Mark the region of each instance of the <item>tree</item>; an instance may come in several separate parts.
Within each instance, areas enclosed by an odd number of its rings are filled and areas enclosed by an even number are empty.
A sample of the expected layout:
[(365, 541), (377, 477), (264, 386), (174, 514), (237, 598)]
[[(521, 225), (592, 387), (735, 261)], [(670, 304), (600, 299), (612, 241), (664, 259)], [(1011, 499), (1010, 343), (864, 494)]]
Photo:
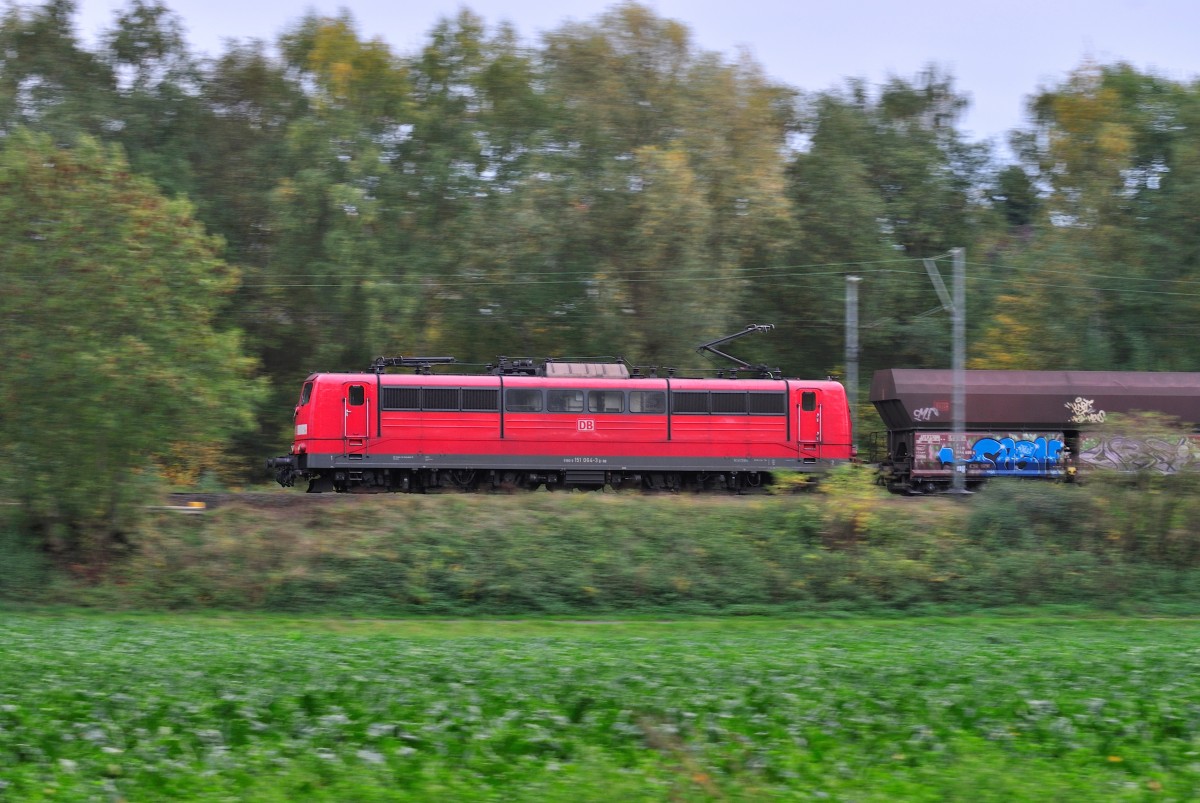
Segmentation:
[(103, 134), (104, 140), (120, 142), (135, 172), (151, 177), (164, 192), (171, 196), (196, 194), (195, 163), (209, 143), (203, 139), (203, 125), (208, 113), (200, 94), (202, 71), (187, 48), (182, 20), (158, 0), (131, 0), (129, 6), (117, 14), (114, 27), (104, 33), (99, 57), (116, 78), (115, 96), (112, 100), (111, 119)]
[(112, 69), (95, 55), (82, 49), (71, 25), (77, 4), (72, 0), (50, 0), (43, 6), (29, 11), (11, 4), (0, 22), (0, 132), (6, 132), (18, 126), (29, 126), (52, 133), (61, 139), (68, 139), (81, 132), (99, 136), (112, 127), (115, 78)]
[(214, 319), (239, 279), (218, 257), (220, 243), (204, 234), (186, 201), (164, 199), (146, 179), (133, 176), (124, 158), (114, 149), (84, 136), (73, 149), (54, 145), (48, 136), (17, 130), (0, 144), (0, 279), (7, 291), (0, 297), (5, 369), (0, 375), (0, 450), (9, 469), (3, 475), (8, 494), (21, 503), (31, 527), (57, 548), (73, 551), (100, 547), (134, 518), (152, 469), (202, 465), (197, 455), (218, 452), (228, 435), (247, 425), (261, 385), (251, 377), (254, 362), (242, 354), (237, 332), (216, 330)]
[(312, 110), (289, 130), (290, 159), (298, 168), (273, 193), (279, 244), (274, 253), (274, 270), (303, 275), (292, 295), (302, 313), (293, 318), (308, 330), (337, 332), (337, 336), (313, 346), (321, 365), (361, 365), (379, 353), (450, 352), (461, 358), (480, 357), (491, 320), (479, 312), (503, 301), (512, 276), (499, 261), (501, 233), (514, 228), (502, 212), (525, 176), (532, 135), (545, 124), (531, 65), (507, 27), (491, 36), (479, 18), (465, 10), (454, 18), (438, 21), (426, 46), (411, 59), (396, 58), (380, 43), (359, 40), (349, 17), (308, 19), (283, 40), (287, 61), (311, 86)]
[(999, 172), (994, 190), (991, 197), (992, 202), (1000, 211), (1008, 225), (1012, 227), (1025, 227), (1034, 223), (1041, 204), (1036, 188), (1026, 172), (1018, 165), (1009, 165)]
[(777, 251), (787, 218), (781, 153), (785, 140), (789, 91), (770, 83), (747, 56), (730, 65), (716, 55), (695, 49), (684, 25), (656, 17), (646, 6), (624, 2), (592, 24), (572, 24), (546, 35), (541, 57), (548, 103), (554, 111), (553, 121), (524, 188), (562, 201), (553, 211), (562, 250), (542, 256), (560, 279), (564, 295), (545, 310), (567, 311), (576, 328), (590, 330), (592, 348), (619, 349), (650, 363), (692, 367), (694, 346), (739, 326), (729, 319), (744, 290), (743, 274)]
[(1138, 71), (1126, 64), (1100, 65), (1088, 62), (1056, 86), (1043, 90), (1030, 101), (1030, 127), (1014, 136), (1024, 171), (1043, 192), (1031, 242), (1014, 256), (1010, 293), (1021, 299), (1034, 358), (1046, 364), (1095, 369), (1190, 370), (1200, 358), (1194, 323), (1200, 308), (1194, 286), (1200, 278), (1200, 236), (1194, 223), (1200, 196), (1200, 153), (1194, 132), (1200, 117), (1200, 89)]
[(987, 148), (967, 142), (954, 125), (968, 103), (949, 75), (931, 66), (912, 80), (892, 78), (875, 93), (861, 80), (849, 80), (843, 87), (810, 96), (799, 110), (797, 129), (804, 138), (788, 169), (794, 235), (790, 242), (788, 264), (796, 266), (788, 283), (777, 282), (767, 277), (757, 295), (764, 307), (777, 309), (783, 342), (805, 344), (784, 368), (808, 374), (834, 371), (841, 361), (843, 334), (841, 315), (830, 312), (843, 297), (845, 273), (857, 273), (867, 278), (862, 287), (863, 354), (867, 364), (908, 365), (946, 364), (950, 357), (949, 325), (919, 259), (942, 256), (954, 247), (971, 245), (985, 228), (987, 209), (976, 199), (987, 169)]
[[(288, 124), (286, 143), (289, 172), (279, 179), (271, 195), (272, 226), (275, 236), (268, 279), (289, 285), (286, 297), (289, 309), (280, 330), (296, 355), (327, 366), (365, 365), (380, 349), (370, 331), (377, 297), (403, 270), (411, 226), (398, 219), (404, 199), (395, 192), (399, 143), (408, 136), (411, 92), (406, 68), (381, 40), (361, 40), (348, 12), (334, 19), (310, 15), (280, 40), (286, 67), (306, 85), (307, 110)], [(407, 321), (401, 317), (390, 322), (402, 328)]]

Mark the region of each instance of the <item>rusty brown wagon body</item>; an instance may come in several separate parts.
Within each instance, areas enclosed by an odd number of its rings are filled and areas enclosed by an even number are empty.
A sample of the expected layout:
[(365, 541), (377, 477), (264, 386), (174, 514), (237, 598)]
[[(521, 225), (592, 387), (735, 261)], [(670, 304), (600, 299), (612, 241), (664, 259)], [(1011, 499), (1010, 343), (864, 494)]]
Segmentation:
[(965, 372), (965, 437), (956, 444), (952, 424), (953, 371), (940, 369), (887, 369), (874, 374), (870, 397), (887, 430), (886, 456), (880, 461), (881, 477), (891, 490), (910, 492), (932, 491), (950, 485), (955, 470), (965, 473), (969, 485), (1000, 476), (1070, 479), (1079, 471), (1097, 467), (1172, 472), (1200, 464), (1200, 451), (1188, 435), (1143, 439), (1107, 433), (1101, 425), (1112, 415), (1143, 411), (1156, 412), (1189, 424), (1200, 422), (1200, 373), (1160, 372), (1028, 371), (976, 370)]

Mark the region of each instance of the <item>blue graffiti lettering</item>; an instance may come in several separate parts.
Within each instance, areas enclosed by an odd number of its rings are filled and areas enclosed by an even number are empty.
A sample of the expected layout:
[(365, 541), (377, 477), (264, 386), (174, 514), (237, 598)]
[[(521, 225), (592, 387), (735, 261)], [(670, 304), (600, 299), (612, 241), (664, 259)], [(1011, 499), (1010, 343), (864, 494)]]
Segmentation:
[[(998, 439), (989, 437), (979, 439), (972, 444), (970, 457), (965, 461), (970, 473), (988, 476), (1035, 476), (1056, 475), (1061, 472), (1060, 459), (1064, 444), (1060, 439), (1039, 436), (1033, 440), (1018, 440), (1008, 437)], [(939, 451), (939, 460), (943, 466), (953, 465), (955, 461), (953, 449), (947, 445)]]

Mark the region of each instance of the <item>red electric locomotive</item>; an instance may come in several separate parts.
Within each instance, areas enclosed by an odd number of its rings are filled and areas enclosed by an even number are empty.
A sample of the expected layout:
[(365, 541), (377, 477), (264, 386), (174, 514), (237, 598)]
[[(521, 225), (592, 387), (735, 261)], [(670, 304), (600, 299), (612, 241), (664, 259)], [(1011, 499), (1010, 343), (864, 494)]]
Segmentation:
[[(267, 461), (282, 486), (307, 478), (310, 492), (417, 492), (444, 487), (467, 490), (497, 488), (631, 487), (657, 489), (740, 489), (762, 485), (775, 470), (819, 472), (852, 458), (851, 421), (844, 387), (835, 381), (787, 379), (758, 367), (759, 376), (699, 379), (641, 374), (620, 362), (563, 362), (502, 359), (483, 374), (434, 374), (432, 366), (452, 362), (452, 358), (379, 358), (368, 373), (314, 373), (306, 379), (294, 415), (295, 435), (290, 454)], [(412, 374), (385, 374), (388, 367), (412, 367)]]

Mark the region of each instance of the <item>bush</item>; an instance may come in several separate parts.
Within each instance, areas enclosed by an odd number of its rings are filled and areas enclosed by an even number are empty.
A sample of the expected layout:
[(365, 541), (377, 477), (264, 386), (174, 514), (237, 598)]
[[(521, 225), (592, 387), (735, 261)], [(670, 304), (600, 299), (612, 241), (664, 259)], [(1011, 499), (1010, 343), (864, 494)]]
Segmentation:
[(975, 500), (968, 518), (966, 530), (972, 540), (991, 549), (1003, 550), (1056, 549), (1082, 549), (1094, 533), (1096, 516), (1091, 497), (1077, 486), (1026, 480), (1003, 479), (989, 482)]
[(399, 615), (544, 614), (590, 616), (636, 613), (728, 613), (787, 611), (974, 609), (1020, 605), (1161, 606), (1193, 598), (1200, 584), (1196, 536), (1200, 510), (1190, 495), (1164, 483), (1150, 499), (1135, 485), (1075, 487), (1028, 482), (997, 482), (973, 497), (909, 498), (892, 496), (875, 487), (868, 472), (850, 468), (836, 473), (819, 494), (751, 497), (653, 496), (602, 493), (530, 494), (507, 496), (435, 495), (374, 498), (286, 496), (289, 504), (260, 510), (231, 504), (200, 516), (153, 516), (134, 537), (135, 551), (97, 584), (66, 581), (41, 585), (33, 561), (22, 584), (43, 600), (139, 608), (211, 608)]
[(32, 538), (20, 532), (16, 526), (9, 518), (0, 519), (0, 568), (0, 599), (14, 601), (24, 601), (34, 597), (45, 589), (51, 577), (51, 568), (49, 562)]

